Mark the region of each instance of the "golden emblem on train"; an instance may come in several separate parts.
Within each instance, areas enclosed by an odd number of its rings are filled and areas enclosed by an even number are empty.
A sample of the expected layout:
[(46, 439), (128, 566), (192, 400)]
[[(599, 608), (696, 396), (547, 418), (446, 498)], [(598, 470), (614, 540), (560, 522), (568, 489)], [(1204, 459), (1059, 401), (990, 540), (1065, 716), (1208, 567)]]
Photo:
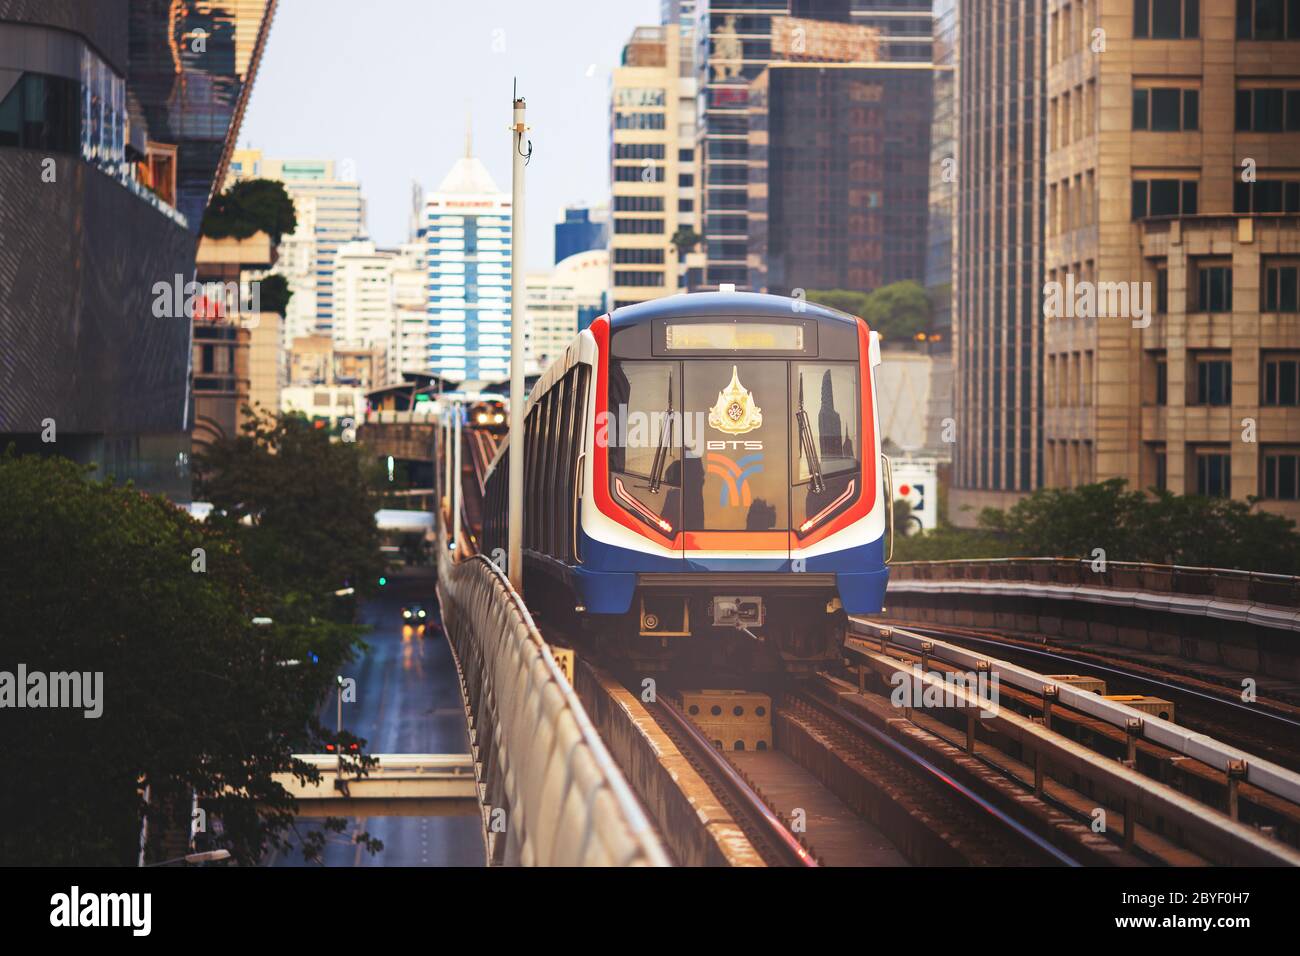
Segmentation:
[(761, 409), (754, 403), (752, 393), (743, 387), (738, 378), (738, 367), (733, 365), (733, 373), (729, 385), (718, 394), (718, 400), (709, 413), (709, 425), (725, 433), (737, 435), (749, 432), (761, 426), (763, 421)]

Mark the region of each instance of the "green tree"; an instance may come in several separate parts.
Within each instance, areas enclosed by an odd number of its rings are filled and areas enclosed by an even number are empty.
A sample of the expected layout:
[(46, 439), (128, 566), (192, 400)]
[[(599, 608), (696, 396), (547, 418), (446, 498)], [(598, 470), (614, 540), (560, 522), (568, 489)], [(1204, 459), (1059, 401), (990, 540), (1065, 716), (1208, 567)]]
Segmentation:
[(202, 224), (202, 234), (215, 239), (229, 238), (245, 239), (260, 231), (268, 234), (273, 245), (278, 245), (283, 235), (293, 232), (297, 224), (295, 207), (283, 184), (277, 181), (263, 179), (239, 180), (211, 201)]
[[(160, 832), (160, 802), (143, 803), (141, 786), (183, 797), (196, 790), (224, 826), (214, 845), (228, 847), (239, 861), (253, 864), (268, 847), (285, 847), (295, 803), (271, 777), (280, 771), (317, 779), (317, 772), (291, 758), (296, 748), (322, 749), (323, 742), (337, 739), (314, 719), (320, 699), (357, 642), (357, 628), (328, 621), (295, 620), (262, 585), (227, 528), (199, 523), (166, 500), (107, 482), (90, 480), (85, 468), (63, 459), (11, 454), (0, 455), (0, 628), (3, 671), (102, 673), (98, 718), (87, 718), (83, 709), (5, 709), (0, 751), (6, 781), (0, 788), (0, 817), (16, 824), (0, 828), (0, 865), (122, 865), (135, 862), (142, 813), (154, 820), (153, 834)], [(325, 835), (313, 832), (301, 842), (309, 858), (319, 854)], [(280, 660), (307, 660), (309, 650), (319, 656), (319, 666), (277, 667)], [(255, 627), (250, 620), (259, 615), (275, 616), (271, 627)]]
[(680, 226), (674, 234), (671, 240), (677, 251), (679, 258), (683, 257), (697, 246), (703, 237), (688, 226)]
[(885, 340), (910, 341), (919, 332), (925, 331), (932, 320), (931, 300), (924, 287), (914, 280), (903, 280), (879, 288), (869, 293), (863, 293), (840, 289), (830, 290), (810, 290), (806, 296), (811, 301), (857, 315), (865, 320), (870, 328), (880, 333)]
[(279, 595), (295, 594), (306, 607), (331, 608), (342, 606), (331, 597), (335, 590), (353, 586), (358, 597), (372, 593), (383, 567), (374, 515), (380, 506), (378, 466), (367, 460), (356, 443), (332, 441), (325, 429), (316, 429), (302, 416), (278, 415), (246, 409), (250, 416), (239, 435), (220, 440), (196, 458), (196, 495), (214, 506), (209, 522), (226, 529), (239, 540), (256, 574)]
[(1091, 557), (1096, 548), (1104, 549), (1107, 560), (1233, 568), (1283, 573), (1300, 573), (1300, 536), (1294, 532), (1295, 522), (1274, 514), (1254, 510), (1254, 502), (1152, 491), (1150, 495), (1126, 490), (1126, 482), (1119, 478), (1069, 489), (1041, 489), (1005, 511), (987, 509), (980, 515), (981, 528), (1011, 542), (1015, 554), (1027, 556)]
[(287, 306), (293, 294), (285, 277), (278, 273), (273, 273), (258, 279), (260, 290), (260, 307), (263, 311), (276, 313), (282, 316), (286, 314)]

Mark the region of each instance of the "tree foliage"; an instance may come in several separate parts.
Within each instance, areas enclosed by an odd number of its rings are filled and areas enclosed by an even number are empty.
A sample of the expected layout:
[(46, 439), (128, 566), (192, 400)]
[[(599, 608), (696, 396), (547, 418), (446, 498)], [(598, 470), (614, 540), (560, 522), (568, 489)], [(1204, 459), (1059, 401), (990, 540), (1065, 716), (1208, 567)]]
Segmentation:
[(259, 279), (260, 296), (259, 303), (262, 311), (276, 313), (282, 316), (286, 314), (288, 304), (293, 294), (285, 277), (278, 273), (271, 273)]
[(329, 435), (299, 415), (271, 415), (246, 409), (251, 414), (239, 435), (219, 441), (196, 458), (196, 496), (213, 504), (213, 513), (208, 520), (240, 540), (248, 560), (261, 580), (280, 594), (301, 594), (310, 607), (336, 590), (352, 586), (359, 597), (373, 592), (383, 567), (374, 515), (379, 506), (377, 466), (367, 462), (357, 444), (331, 441)]
[[(143, 803), (142, 785), (183, 798), (196, 790), (224, 827), (210, 845), (227, 847), (240, 862), (254, 863), (268, 847), (285, 848), (294, 803), (270, 775), (289, 771), (310, 779), (318, 774), (291, 757), (304, 746), (318, 752), (335, 737), (315, 720), (320, 701), (359, 640), (359, 629), (286, 602), (250, 565), (237, 534), (219, 522), (202, 524), (164, 499), (89, 477), (85, 468), (60, 458), (17, 457), (9, 451), (0, 461), (0, 670), (102, 674), (102, 715), (90, 720), (78, 709), (6, 709), (0, 747), (6, 782), (0, 789), (0, 817), (17, 825), (0, 828), (0, 864), (122, 865), (135, 862), (142, 813), (160, 824), (159, 802)], [(308, 856), (319, 854), (325, 835), (313, 832), (302, 843)], [(316, 666), (280, 666), (280, 662), (313, 658)], [(254, 627), (255, 616), (273, 617), (270, 627)]]
[(674, 234), (671, 240), (677, 251), (679, 257), (683, 257), (697, 246), (703, 237), (699, 233), (687, 226), (680, 226)]
[(1254, 502), (1153, 491), (1149, 494), (1126, 490), (1126, 482), (1119, 478), (1069, 489), (1042, 489), (1018, 502), (1005, 512), (987, 508), (980, 516), (981, 527), (1010, 538), (1023, 556), (1091, 557), (1096, 548), (1103, 549), (1108, 560), (1232, 568), (1283, 573), (1300, 573), (1300, 537), (1294, 532), (1295, 522), (1272, 513), (1254, 510)]
[(924, 287), (914, 280), (904, 280), (881, 287), (868, 293), (840, 289), (828, 290), (808, 290), (807, 297), (810, 301), (857, 315), (866, 320), (870, 328), (879, 332), (886, 341), (910, 341), (919, 332), (927, 330), (932, 320), (931, 301)]
[(1295, 531), (1295, 522), (1275, 514), (1255, 510), (1253, 499), (1246, 501), (1176, 494), (1166, 491), (1129, 491), (1123, 478), (1066, 489), (1040, 489), (1005, 511), (986, 507), (979, 517), (979, 529), (966, 530), (947, 527), (896, 543), (896, 560), (930, 560), (1019, 556), (1093, 558), (1100, 548), (1108, 561), (1129, 561), (1300, 574), (1300, 536)]
[(213, 199), (206, 212), (202, 227), (203, 235), (216, 239), (229, 238), (246, 239), (260, 231), (269, 234), (273, 245), (278, 245), (283, 235), (293, 232), (297, 224), (295, 207), (283, 184), (272, 179), (239, 180)]

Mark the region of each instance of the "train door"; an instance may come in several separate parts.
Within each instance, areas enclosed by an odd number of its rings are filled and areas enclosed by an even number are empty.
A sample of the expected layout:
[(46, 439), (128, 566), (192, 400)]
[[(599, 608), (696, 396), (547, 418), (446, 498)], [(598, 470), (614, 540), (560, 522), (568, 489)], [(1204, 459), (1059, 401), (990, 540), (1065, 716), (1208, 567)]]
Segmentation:
[(787, 361), (767, 359), (690, 359), (683, 361), (683, 397), (682, 528), (683, 558), (701, 568), (724, 569), (737, 559), (744, 559), (746, 568), (755, 568), (755, 560), (767, 563), (763, 570), (783, 570), (789, 561), (789, 381)]

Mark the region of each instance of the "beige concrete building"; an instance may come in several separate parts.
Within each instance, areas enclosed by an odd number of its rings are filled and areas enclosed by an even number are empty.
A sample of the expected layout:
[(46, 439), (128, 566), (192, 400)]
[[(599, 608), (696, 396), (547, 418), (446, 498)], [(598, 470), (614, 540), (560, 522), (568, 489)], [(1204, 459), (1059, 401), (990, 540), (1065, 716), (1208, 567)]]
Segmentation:
[(563, 259), (551, 271), (526, 275), (525, 343), (527, 368), (540, 372), (564, 355), (565, 350), (581, 328), (602, 312), (609, 273), (609, 252), (603, 248), (576, 253)]
[(700, 232), (696, 211), (695, 82), (687, 34), (685, 50), (680, 26), (676, 24), (637, 28), (623, 51), (623, 65), (613, 70), (611, 114), (612, 156), (610, 263), (611, 308), (681, 292), (684, 267), (671, 240), (681, 226)]
[(1044, 484), (1059, 487), (1123, 476), (1132, 487), (1161, 487), (1173, 492), (1262, 499), (1261, 507), (1300, 518), (1300, 316), (1297, 285), (1300, 243), (1300, 57), (1285, 36), (1300, 37), (1300, 24), (1273, 24), (1262, 0), (1235, 3), (1133, 0), (1050, 0), (1048, 33), (1043, 440)]
[(284, 364), (281, 334), (281, 315), (261, 310), (257, 278), (276, 263), (276, 253), (266, 233), (258, 233), (244, 240), (202, 238), (196, 257), (196, 280), (202, 287), (202, 295), (194, 301), (192, 355), (194, 411), (192, 435), (193, 449), (196, 453), (217, 439), (236, 436), (247, 417), (242, 410), (249, 405), (273, 412), (279, 410)]

